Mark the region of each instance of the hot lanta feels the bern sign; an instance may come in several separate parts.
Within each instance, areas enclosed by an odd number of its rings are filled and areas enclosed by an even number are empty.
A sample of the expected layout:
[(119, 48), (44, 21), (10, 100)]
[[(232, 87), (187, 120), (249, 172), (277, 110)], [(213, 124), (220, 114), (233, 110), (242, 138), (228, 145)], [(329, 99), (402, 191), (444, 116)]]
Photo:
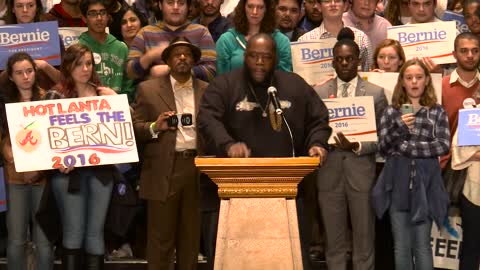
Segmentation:
[(129, 107), (126, 95), (119, 95), (115, 96), (107, 96), (15, 103), (7, 104), (6, 108), (9, 128), (16, 169), (18, 172), (55, 169), (63, 166), (67, 167), (72, 166), (77, 167), (134, 162), (138, 161), (138, 156)]

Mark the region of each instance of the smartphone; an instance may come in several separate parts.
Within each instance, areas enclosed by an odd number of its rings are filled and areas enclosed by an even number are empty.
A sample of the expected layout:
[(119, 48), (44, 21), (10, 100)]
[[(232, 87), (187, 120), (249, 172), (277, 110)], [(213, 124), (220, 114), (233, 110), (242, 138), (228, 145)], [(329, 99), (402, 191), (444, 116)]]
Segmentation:
[(402, 113), (402, 114), (406, 114), (413, 113), (413, 105), (411, 104), (402, 104), (400, 109)]

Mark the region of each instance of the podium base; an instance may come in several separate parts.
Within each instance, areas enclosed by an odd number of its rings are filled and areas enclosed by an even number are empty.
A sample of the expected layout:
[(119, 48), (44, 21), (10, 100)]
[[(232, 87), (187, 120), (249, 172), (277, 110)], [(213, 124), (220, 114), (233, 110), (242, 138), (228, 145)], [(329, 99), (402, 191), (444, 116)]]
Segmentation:
[(233, 198), (221, 200), (221, 204), (217, 238), (214, 270), (237, 270), (241, 269), (256, 270), (303, 270), (295, 200), (283, 198)]

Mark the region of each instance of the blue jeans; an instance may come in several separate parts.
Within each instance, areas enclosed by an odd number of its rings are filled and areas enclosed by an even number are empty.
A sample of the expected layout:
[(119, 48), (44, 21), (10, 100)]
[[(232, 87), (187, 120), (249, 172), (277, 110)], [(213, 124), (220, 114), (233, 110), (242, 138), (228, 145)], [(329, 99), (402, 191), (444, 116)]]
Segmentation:
[(30, 221), (34, 222), (31, 235), (36, 247), (36, 269), (41, 270), (49, 270), (53, 269), (53, 250), (51, 244), (36, 221), (34, 216), (39, 206), (44, 187), (43, 185), (38, 185), (8, 184), (7, 189), (7, 197), (8, 209), (7, 213), (8, 243), (7, 250), (8, 270), (26, 270), (26, 265), (27, 257), (25, 252), (29, 234), (28, 235)]
[(56, 173), (51, 180), (54, 194), (61, 213), (63, 229), (63, 246), (68, 249), (80, 249), (83, 247), (88, 254), (95, 255), (103, 255), (105, 250), (104, 239), (104, 225), (109, 204), (113, 185), (113, 180), (105, 185), (96, 178), (91, 168), (81, 168), (82, 172), (80, 190), (74, 193), (68, 193), (69, 178), (68, 174)]
[(431, 234), (432, 220), (418, 224), (412, 224), (411, 222), (410, 213), (406, 211), (400, 211), (390, 208), (390, 214), (394, 244), (395, 268), (397, 270), (433, 270), (433, 258), (431, 246)]

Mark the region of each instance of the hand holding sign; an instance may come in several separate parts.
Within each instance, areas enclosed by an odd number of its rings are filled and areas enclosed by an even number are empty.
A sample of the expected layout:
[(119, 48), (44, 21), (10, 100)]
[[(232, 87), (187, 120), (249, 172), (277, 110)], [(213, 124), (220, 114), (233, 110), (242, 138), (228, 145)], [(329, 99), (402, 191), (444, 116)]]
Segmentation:
[(358, 150), (359, 146), (359, 143), (357, 142), (350, 142), (345, 136), (342, 132), (338, 132), (337, 135), (338, 136), (334, 136), (335, 144), (336, 147), (342, 150), (347, 151)]

